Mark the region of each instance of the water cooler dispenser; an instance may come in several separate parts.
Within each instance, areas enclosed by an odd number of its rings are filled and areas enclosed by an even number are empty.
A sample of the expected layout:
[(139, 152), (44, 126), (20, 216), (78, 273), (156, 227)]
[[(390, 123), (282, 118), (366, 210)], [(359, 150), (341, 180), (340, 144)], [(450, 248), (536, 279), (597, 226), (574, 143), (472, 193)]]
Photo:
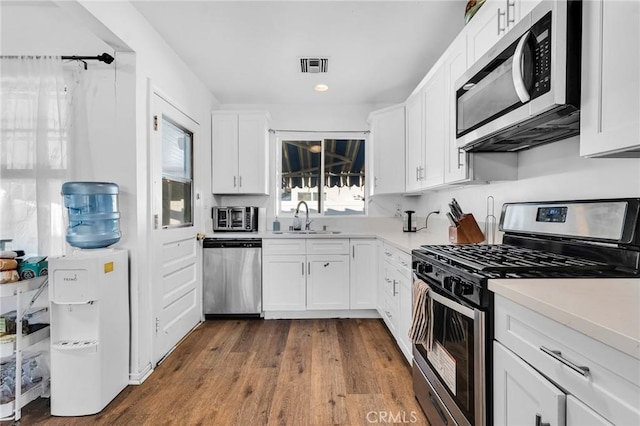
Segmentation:
[(76, 248), (79, 244), (83, 249), (74, 249), (70, 255), (49, 258), (49, 290), (51, 330), (51, 414), (55, 416), (78, 416), (98, 413), (128, 385), (129, 371), (129, 315), (128, 254), (126, 250), (105, 247), (120, 239), (119, 225), (114, 227), (113, 222), (117, 208), (117, 193), (99, 192), (101, 183), (80, 182), (71, 186), (71, 194), (63, 184), (63, 193), (69, 213), (69, 228), (67, 232), (67, 242)]

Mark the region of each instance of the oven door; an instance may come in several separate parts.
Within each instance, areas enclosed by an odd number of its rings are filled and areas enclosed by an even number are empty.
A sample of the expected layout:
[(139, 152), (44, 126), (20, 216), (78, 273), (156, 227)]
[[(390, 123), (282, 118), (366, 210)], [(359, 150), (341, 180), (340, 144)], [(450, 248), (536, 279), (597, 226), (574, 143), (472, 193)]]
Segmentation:
[(241, 207), (234, 207), (229, 209), (230, 220), (230, 224), (231, 229), (240, 231), (245, 230), (245, 208)]
[[(425, 344), (415, 344), (414, 349), (415, 361), (458, 425), (486, 425), (485, 376), (486, 372), (485, 365), (485, 312), (465, 306), (452, 298), (437, 291), (432, 285), (430, 290), (429, 295), (430, 301), (427, 305), (432, 309), (430, 317), (433, 324), (433, 338), (431, 348), (427, 348)], [(439, 419), (429, 419), (432, 424), (438, 424)], [(433, 403), (433, 398), (422, 398), (428, 402)], [(436, 407), (438, 413), (442, 412), (441, 407)], [(446, 424), (443, 418), (442, 424)], [(416, 395), (420, 401), (420, 396)]]

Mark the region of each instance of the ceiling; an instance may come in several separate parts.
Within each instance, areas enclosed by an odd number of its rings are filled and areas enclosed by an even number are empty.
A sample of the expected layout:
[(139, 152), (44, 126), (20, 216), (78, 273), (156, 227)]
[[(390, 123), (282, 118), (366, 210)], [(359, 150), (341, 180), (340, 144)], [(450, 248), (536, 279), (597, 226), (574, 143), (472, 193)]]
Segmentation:
[[(466, 0), (378, 1), (312, 1), (300, 0), (278, 1), (150, 1), (131, 2), (208, 87), (220, 102), (226, 104), (316, 104), (320, 105), (389, 104), (403, 102), (462, 28)], [(300, 57), (329, 57), (328, 72), (324, 74), (301, 74), (299, 61)], [(321, 94), (312, 89), (316, 83), (328, 84), (329, 90)]]

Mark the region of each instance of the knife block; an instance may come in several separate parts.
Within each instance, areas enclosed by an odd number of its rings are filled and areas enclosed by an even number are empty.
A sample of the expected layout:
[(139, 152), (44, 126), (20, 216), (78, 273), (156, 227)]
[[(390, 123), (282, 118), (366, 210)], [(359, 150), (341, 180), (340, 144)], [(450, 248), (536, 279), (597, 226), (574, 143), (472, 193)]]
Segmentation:
[(458, 225), (449, 227), (449, 241), (454, 244), (466, 244), (479, 243), (484, 241), (485, 237), (483, 233), (480, 229), (473, 215), (469, 213), (470, 214), (463, 214), (459, 220)]

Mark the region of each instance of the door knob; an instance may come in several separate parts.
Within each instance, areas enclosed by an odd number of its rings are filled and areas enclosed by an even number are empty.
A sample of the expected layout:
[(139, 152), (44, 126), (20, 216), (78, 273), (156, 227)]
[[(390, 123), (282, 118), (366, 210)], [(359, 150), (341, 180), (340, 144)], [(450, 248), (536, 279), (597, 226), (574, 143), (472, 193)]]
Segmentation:
[(201, 241), (205, 238), (205, 234), (203, 233), (197, 233), (196, 235), (196, 239), (199, 241)]

